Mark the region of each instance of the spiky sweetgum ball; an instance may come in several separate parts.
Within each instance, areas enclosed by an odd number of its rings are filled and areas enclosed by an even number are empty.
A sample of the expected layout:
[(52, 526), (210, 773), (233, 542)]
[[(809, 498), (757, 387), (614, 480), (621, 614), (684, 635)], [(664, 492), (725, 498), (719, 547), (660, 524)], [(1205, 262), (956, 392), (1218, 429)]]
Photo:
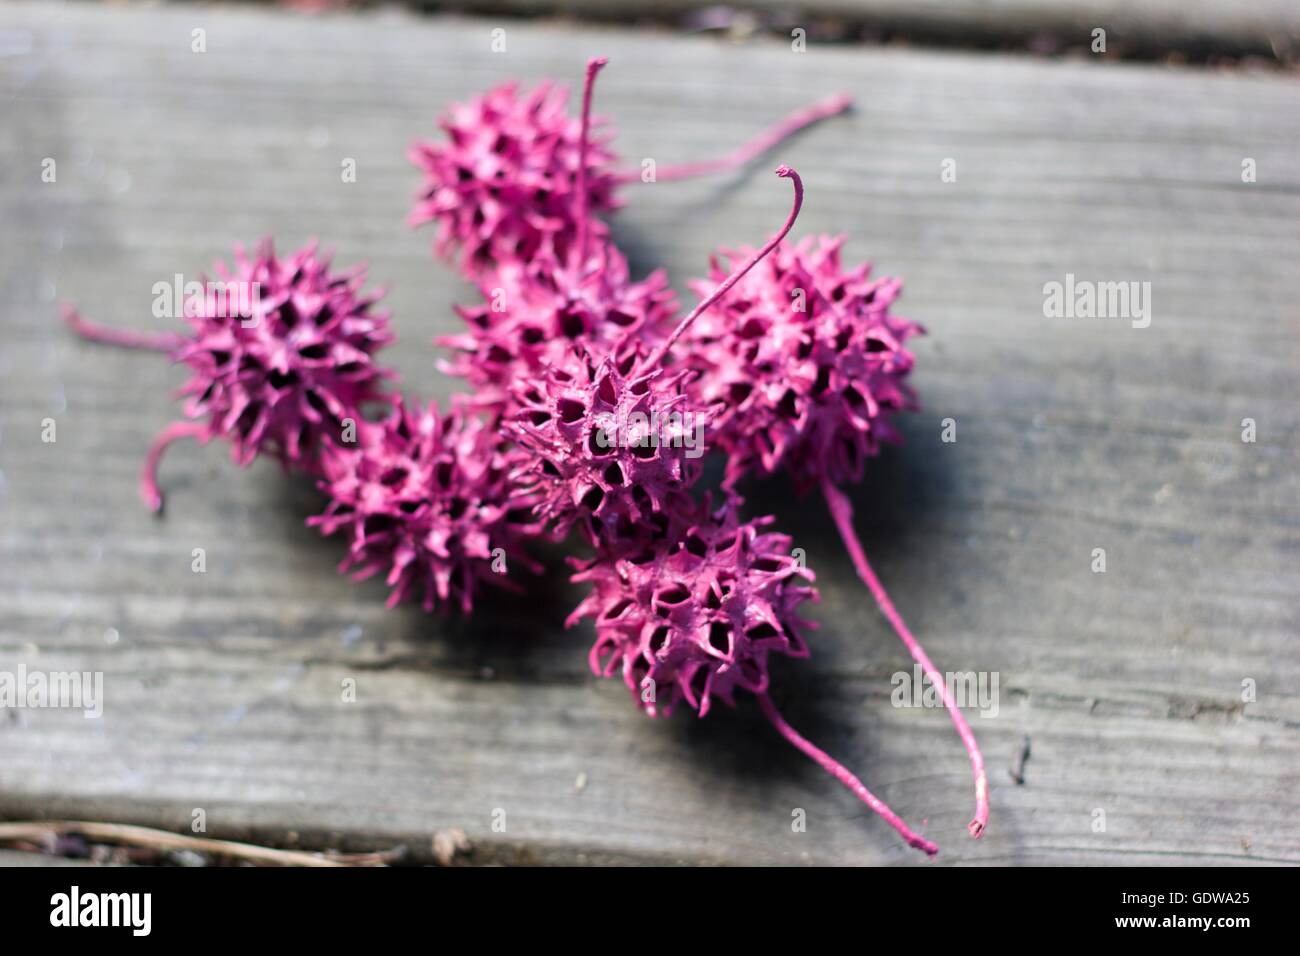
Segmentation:
[[(459, 249), (461, 269), (473, 279), (492, 267), (514, 261), (526, 261), (548, 251), (565, 261), (576, 236), (575, 203), (581, 121), (566, 112), (567, 88), (544, 83), (525, 93), (509, 82), (465, 103), (456, 105), (438, 122), (446, 141), (417, 141), (407, 155), (423, 174), (423, 182), (408, 220), (414, 225), (437, 223), (437, 253), (450, 257)], [(593, 213), (616, 208), (614, 154), (605, 146), (609, 136), (595, 134), (596, 120), (587, 150), (587, 203)], [(594, 219), (590, 226), (594, 234), (603, 235), (606, 227)]]
[(570, 627), (585, 617), (593, 618), (597, 637), (588, 658), (594, 671), (604, 677), (618, 674), (649, 715), (668, 714), (680, 700), (703, 717), (717, 698), (732, 705), (737, 688), (761, 695), (768, 687), (768, 656), (773, 653), (803, 658), (809, 654), (801, 632), (816, 625), (798, 617), (801, 603), (818, 600), (811, 573), (792, 557), (789, 536), (763, 530), (775, 520), (769, 516), (741, 523), (737, 515), (738, 502), (733, 499), (715, 511), (702, 504), (694, 521), (682, 522), (672, 540), (660, 546), (579, 562), (573, 581), (590, 583), (592, 590), (566, 622)]
[(506, 424), (507, 432), (530, 457), (519, 478), (538, 497), (537, 517), (561, 539), (577, 524), (590, 542), (599, 545), (649, 534), (662, 534), (687, 496), (686, 491), (700, 474), (706, 416), (693, 406), (685, 389), (683, 372), (639, 371), (642, 351), (634, 345), (621, 354), (597, 358), (576, 345), (539, 380), (518, 382), (514, 394), (518, 410)]
[(233, 266), (215, 265), (219, 287), (205, 281), (205, 293), (185, 299), (185, 316), (194, 333), (172, 351), (173, 360), (189, 365), (190, 377), (181, 390), (187, 417), (206, 420), (205, 440), (220, 436), (231, 441), (233, 459), (245, 466), (260, 453), (270, 454), (288, 465), (310, 469), (319, 450), (342, 440), (347, 418), (359, 422), (364, 405), (388, 400), (381, 389), (393, 373), (375, 363), (374, 353), (394, 340), (387, 313), (374, 308), (382, 293), (363, 293), (364, 268), (332, 272), (328, 257), (319, 256), (314, 243), (284, 258), (277, 257), (270, 240), (263, 241), (251, 258), (237, 246)]
[[(738, 283), (729, 296), (704, 313), (684, 337), (689, 365), (701, 374), (693, 385), (698, 401), (717, 412), (715, 441), (729, 453), (728, 480), (733, 483), (751, 469), (765, 475), (786, 468), (799, 488), (806, 489), (827, 478), (836, 484), (859, 479), (866, 459), (878, 451), (880, 443), (900, 438), (890, 419), (894, 412), (915, 406), (915, 396), (906, 381), (914, 360), (904, 343), (924, 330), (918, 325), (889, 311), (902, 288), (899, 279), (871, 278), (867, 263), (846, 271), (839, 260), (843, 237), (817, 236), (781, 245)], [(703, 295), (739, 261), (747, 259), (754, 251), (743, 248), (713, 258), (710, 280), (691, 283)]]
[(324, 458), (321, 486), (330, 498), (324, 512), (307, 521), (327, 535), (346, 534), (349, 552), (340, 569), (362, 579), (382, 573), (391, 589), (388, 605), (417, 600), (426, 611), (457, 608), (468, 614), (475, 596), (485, 584), (519, 590), (508, 574), (512, 565), (537, 570), (522, 545), (538, 531), (532, 515), (533, 500), (510, 480), (523, 463), (522, 453), (503, 444), (497, 430), (455, 404), (445, 415), (434, 402), (420, 410), (398, 400), (388, 418), (365, 426), (355, 447), (332, 448)]
[(601, 242), (584, 267), (564, 266), (549, 256), (503, 264), (481, 283), (482, 303), (455, 309), (468, 325), (464, 333), (437, 339), (437, 343), (453, 350), (453, 356), (441, 366), (444, 371), (465, 379), (475, 388), (475, 402), (505, 411), (514, 385), (521, 380), (536, 380), (548, 369), (563, 363), (576, 343), (595, 353), (615, 353), (634, 340), (648, 347), (664, 338), (676, 313), (676, 299), (661, 269), (641, 281), (631, 282), (626, 258), (610, 243)]

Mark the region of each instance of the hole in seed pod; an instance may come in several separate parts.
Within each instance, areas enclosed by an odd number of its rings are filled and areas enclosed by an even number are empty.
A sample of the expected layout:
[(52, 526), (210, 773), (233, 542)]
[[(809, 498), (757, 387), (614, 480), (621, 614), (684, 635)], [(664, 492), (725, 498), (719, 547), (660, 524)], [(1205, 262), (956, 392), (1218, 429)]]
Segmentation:
[(811, 390), (811, 394), (815, 396), (821, 396), (829, 387), (830, 383), (831, 367), (826, 365), (819, 367), (817, 376)]
[(549, 460), (543, 459), (541, 463), (541, 469), (544, 475), (554, 478), (561, 478), (561, 473), (557, 467)]
[(594, 512), (599, 508), (603, 501), (605, 496), (604, 491), (598, 486), (593, 486), (581, 497), (581, 504), (590, 511)]
[(309, 405), (319, 413), (323, 415), (329, 415), (329, 410), (328, 405), (318, 392), (313, 390), (306, 393), (306, 399)]
[(661, 537), (667, 533), (669, 526), (669, 520), (667, 515), (661, 512), (657, 512), (650, 515), (645, 521), (654, 536)]
[(751, 318), (743, 323), (737, 334), (743, 340), (753, 340), (761, 338), (767, 334), (767, 327), (765, 323), (759, 319), (755, 318)]
[(289, 327), (293, 327), (297, 324), (299, 316), (292, 299), (288, 299), (281, 305), (277, 311), (279, 320), (285, 325)]
[(621, 468), (617, 462), (613, 462), (603, 471), (603, 476), (606, 483), (612, 486), (621, 486), (624, 481), (624, 476)]
[(633, 485), (630, 492), (633, 502), (641, 512), (650, 512), (654, 510), (652, 498), (646, 489), (640, 485)]
[(707, 590), (704, 603), (707, 608), (714, 610), (720, 609), (722, 604), (721, 598), (718, 588), (711, 587)]
[(781, 417), (790, 420), (796, 419), (798, 415), (796, 396), (793, 390), (787, 389), (783, 396), (777, 404), (776, 409), (777, 414)]
[(639, 658), (632, 664), (631, 673), (634, 687), (639, 690), (642, 686), (650, 670), (650, 665), (643, 658)]
[(517, 524), (523, 524), (528, 523), (533, 520), (533, 513), (531, 508), (514, 508), (507, 511), (505, 517), (506, 523)]
[(453, 463), (449, 461), (441, 461), (435, 466), (434, 473), (435, 479), (442, 488), (447, 488), (451, 485), (453, 473)]
[(314, 318), (316, 326), (322, 326), (329, 323), (333, 319), (334, 315), (333, 307), (328, 304), (320, 306)]
[(331, 511), (331, 516), (340, 517), (350, 515), (354, 513), (355, 509), (353, 505), (345, 503), (340, 503), (335, 505)]
[(512, 357), (508, 351), (499, 345), (493, 343), (487, 350), (486, 357), (487, 361), (496, 364), (506, 364), (510, 362)]
[(690, 597), (689, 589), (683, 584), (677, 583), (661, 590), (655, 596), (656, 601), (660, 604), (672, 606), (680, 605)]
[(866, 340), (867, 353), (878, 353), (888, 351), (889, 347), (888, 343), (877, 337), (869, 335)]
[[(448, 515), (453, 520), (458, 520), (465, 514), (468, 509), (468, 503), (464, 498), (458, 497), (454, 497), (451, 501), (448, 508)], [(448, 544), (449, 549), (451, 544)]]
[(203, 405), (207, 403), (211, 399), (215, 392), (217, 384), (213, 383), (208, 385), (201, 395), (198, 400), (198, 404)]
[(709, 669), (704, 666), (699, 666), (694, 672), (690, 681), (690, 687), (692, 695), (698, 705), (702, 707), (706, 698), (706, 690), (708, 685)]
[(656, 556), (654, 551), (650, 550), (646, 550), (637, 553), (627, 558), (630, 563), (640, 565), (648, 564), (654, 561)]
[(561, 399), (558, 403), (558, 412), (561, 423), (572, 424), (577, 422), (583, 418), (585, 414), (585, 406), (580, 402), (573, 399)]
[(832, 300), (838, 303), (842, 301), (846, 295), (846, 291), (843, 285), (839, 284), (832, 290), (831, 295)]
[(362, 371), (363, 367), (361, 363), (357, 361), (349, 361), (337, 366), (336, 371), (343, 376), (350, 376), (358, 373)]
[(732, 404), (738, 404), (746, 400), (752, 392), (753, 387), (750, 383), (744, 382), (736, 382), (730, 384), (728, 388), (728, 395)]
[(391, 488), (405, 482), (409, 472), (404, 468), (395, 466), (386, 470), (379, 478), (380, 483)]
[(776, 638), (780, 638), (781, 634), (771, 623), (763, 622), (745, 630), (745, 637), (754, 642)]
[(670, 632), (668, 627), (658, 627), (650, 636), (647, 646), (649, 652), (653, 655), (657, 655), (667, 644)]
[(622, 615), (632, 606), (633, 602), (631, 599), (623, 599), (607, 610), (603, 616), (605, 620), (612, 620), (616, 619)]
[(778, 560), (770, 558), (757, 558), (752, 563), (751, 567), (755, 570), (767, 573), (775, 573), (783, 569), (783, 563)]
[(404, 514), (413, 515), (422, 507), (422, 502), (417, 500), (409, 500), (400, 502), (398, 507)]
[(639, 357), (637, 352), (633, 351), (629, 351), (626, 355), (618, 359), (615, 366), (621, 375), (628, 376), (632, 371), (636, 365)]
[(363, 524), (363, 534), (367, 536), (380, 535), (393, 529), (397, 523), (397, 519), (389, 515), (373, 515), (366, 518)]
[(644, 395), (650, 391), (650, 384), (648, 379), (641, 379), (629, 385), (629, 391), (631, 395), (638, 396)]
[(710, 624), (708, 640), (710, 646), (724, 656), (730, 656), (731, 652), (732, 634), (730, 625), (721, 621), (715, 621)]
[(649, 460), (655, 457), (657, 450), (657, 437), (651, 434), (645, 436), (631, 446), (630, 450), (634, 457), (643, 460)]
[(539, 410), (533, 410), (527, 413), (528, 420), (535, 426), (540, 426), (545, 424), (551, 420), (551, 415), (545, 411)]
[(225, 365), (231, 359), (231, 352), (224, 350), (211, 350), (210, 355), (213, 362), (217, 367)]
[(241, 357), (238, 368), (239, 372), (255, 372), (261, 375), (262, 369), (262, 365), (255, 356), (246, 354)]
[(456, 171), (457, 175), (457, 181), (461, 183), (468, 182), (473, 179), (472, 172), (467, 168), (463, 166), (458, 166)]
[(530, 345), (537, 345), (544, 341), (545, 336), (543, 331), (539, 328), (532, 326), (524, 328), (521, 333), (521, 338), (524, 343)]
[(861, 409), (865, 404), (865, 399), (855, 386), (851, 384), (845, 386), (841, 393), (845, 401), (854, 409)]
[(564, 309), (559, 312), (557, 319), (561, 333), (567, 338), (576, 339), (584, 335), (587, 331), (586, 322), (581, 314), (571, 309)]
[(291, 370), (286, 373), (282, 373), (277, 370), (272, 370), (268, 376), (268, 382), (273, 389), (280, 390), (296, 385), (299, 381), (299, 377), (295, 371)]
[(800, 340), (796, 350), (797, 357), (802, 360), (806, 359), (811, 355), (814, 345), (813, 338), (809, 337)]
[(594, 457), (607, 457), (614, 454), (613, 444), (604, 430), (599, 428), (593, 428), (590, 433), (588, 443), (589, 452)]
[(607, 375), (602, 378), (598, 384), (597, 393), (598, 397), (607, 404), (613, 405), (617, 404), (618, 398), (617, 388), (613, 380), (612, 376)]
[(837, 333), (834, 342), (834, 346), (837, 351), (845, 351), (851, 342), (851, 329), (844, 329)]
[(618, 309), (611, 309), (607, 316), (608, 320), (614, 324), (621, 327), (626, 327), (632, 325), (636, 320), (636, 316)]
[(687, 536), (685, 543), (686, 550), (695, 555), (702, 558), (707, 555), (707, 544), (702, 537), (695, 533), (692, 533)]
[(249, 405), (241, 414), (236, 422), (236, 429), (240, 434), (245, 436), (251, 431), (255, 424), (258, 416), (257, 406)]
[(299, 349), (299, 355), (305, 359), (314, 360), (318, 360), (326, 358), (328, 354), (328, 349), (326, 345), (322, 343), (310, 344)]

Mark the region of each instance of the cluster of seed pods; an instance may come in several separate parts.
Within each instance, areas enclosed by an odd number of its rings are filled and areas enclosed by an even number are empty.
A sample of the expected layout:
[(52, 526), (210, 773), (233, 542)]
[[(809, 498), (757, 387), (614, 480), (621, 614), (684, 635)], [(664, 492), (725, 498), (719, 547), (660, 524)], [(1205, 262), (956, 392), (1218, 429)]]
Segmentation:
[[(841, 485), (857, 479), (881, 443), (898, 440), (889, 417), (916, 404), (905, 380), (913, 363), (905, 342), (921, 328), (889, 311), (901, 284), (840, 266), (840, 238), (785, 240), (800, 212), (804, 186), (794, 169), (777, 169), (794, 187), (793, 207), (783, 227), (763, 245), (715, 255), (709, 278), (692, 284), (702, 299), (682, 317), (662, 271), (636, 282), (596, 212), (617, 208), (617, 188), (639, 177), (620, 170), (591, 110), (595, 78), (605, 60), (588, 63), (579, 117), (567, 115), (564, 92), (548, 84), (526, 93), (509, 84), (454, 109), (440, 124), (446, 141), (416, 143), (409, 155), (425, 176), (410, 222), (437, 224), (436, 251), (479, 288), (481, 302), (457, 308), (466, 331), (436, 340), (451, 353), (440, 367), (472, 387), (445, 411), (404, 398), (387, 387), (396, 375), (376, 363), (374, 353), (394, 340), (376, 294), (363, 292), (363, 270), (335, 272), (313, 245), (280, 259), (267, 240), (251, 259), (238, 249), (233, 267), (216, 267), (222, 283), (254, 285), (260, 292), (241, 310), (196, 294), (184, 303), (190, 335), (145, 335), (93, 325), (69, 308), (65, 319), (82, 336), (118, 345), (161, 349), (190, 367), (185, 419), (161, 433), (147, 456), (140, 490), (149, 508), (162, 508), (156, 473), (163, 448), (179, 437), (226, 438), (240, 466), (264, 453), (316, 479), (328, 502), (308, 523), (348, 541), (342, 569), (360, 577), (383, 574), (391, 600), (468, 613), (483, 587), (521, 588), (513, 569), (540, 570), (526, 549), (530, 540), (580, 538), (590, 555), (572, 560), (575, 579), (591, 589), (566, 623), (592, 618), (597, 638), (589, 657), (596, 674), (621, 677), (647, 715), (666, 715), (682, 704), (703, 717), (717, 700), (735, 706), (738, 690), (752, 695), (775, 728), (889, 822), (911, 846), (938, 852), (845, 768), (790, 727), (769, 696), (769, 655), (808, 656), (801, 606), (817, 599), (813, 573), (792, 557), (791, 538), (770, 530), (773, 517), (743, 519), (739, 480), (786, 472), (799, 490), (820, 489), (857, 570), (900, 637), (940, 691), (972, 761), (978, 807), (969, 831), (979, 837), (989, 815), (983, 758), (964, 719), (865, 559)], [(663, 180), (737, 168), (811, 123), (849, 108), (841, 95), (800, 111), (726, 158), (658, 170)], [(703, 436), (728, 459), (720, 500), (693, 488), (702, 475)]]

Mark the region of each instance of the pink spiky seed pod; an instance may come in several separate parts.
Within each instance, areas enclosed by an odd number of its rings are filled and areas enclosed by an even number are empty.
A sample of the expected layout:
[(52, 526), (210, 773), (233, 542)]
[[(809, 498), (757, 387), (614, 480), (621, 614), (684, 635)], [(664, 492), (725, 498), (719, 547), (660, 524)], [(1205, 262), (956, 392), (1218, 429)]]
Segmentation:
[(512, 410), (512, 387), (518, 382), (539, 379), (550, 368), (562, 365), (577, 343), (603, 355), (613, 353), (634, 342), (649, 345), (662, 339), (676, 312), (676, 299), (661, 269), (639, 282), (630, 281), (626, 260), (612, 244), (601, 241), (598, 254), (604, 266), (583, 272), (548, 262), (512, 263), (498, 268), (483, 290), (485, 300), (474, 306), (455, 308), (467, 325), (465, 332), (436, 339), (436, 343), (454, 350), (450, 358), (439, 365), (443, 371), (463, 378), (475, 388), (474, 402), (503, 416)]
[[(626, 260), (609, 241), (599, 238), (595, 255), (591, 255), (590, 209), (585, 197), (584, 163), (580, 165), (573, 217), (577, 234), (566, 261), (548, 255), (498, 264), (480, 286), (485, 301), (480, 306), (456, 309), (469, 326), (467, 332), (435, 341), (456, 350), (452, 359), (441, 366), (444, 371), (466, 378), (476, 389), (475, 401), (504, 419), (513, 411), (512, 389), (519, 381), (530, 381), (569, 361), (576, 345), (596, 355), (620, 354), (639, 343), (647, 347), (663, 339), (676, 310), (676, 301), (662, 269), (640, 282), (631, 282)], [(584, 82), (578, 156), (587, 156), (591, 126), (591, 107), (596, 75), (607, 63), (602, 57), (589, 61)]]
[(360, 580), (382, 573), (391, 590), (387, 606), (417, 600), (425, 611), (458, 609), (468, 615), (475, 595), (486, 585), (521, 590), (507, 574), (513, 564), (534, 572), (541, 570), (522, 547), (537, 531), (530, 498), (511, 481), (525, 454), (502, 443), (497, 430), (456, 402), (443, 414), (433, 401), (425, 408), (413, 408), (398, 397), (387, 419), (366, 425), (356, 446), (333, 446), (323, 453), (321, 488), (330, 498), (323, 512), (307, 520), (326, 535), (341, 533), (347, 537), (348, 553), (339, 569)]
[(818, 600), (813, 573), (792, 557), (790, 537), (764, 530), (775, 520), (769, 516), (741, 523), (738, 517), (740, 500), (730, 495), (722, 507), (712, 511), (707, 503), (682, 518), (673, 537), (654, 548), (605, 553), (575, 564), (574, 582), (591, 584), (591, 591), (565, 623), (571, 627), (584, 618), (593, 618), (597, 637), (588, 659), (595, 674), (608, 677), (618, 674), (647, 715), (669, 714), (681, 701), (704, 718), (715, 699), (734, 706), (737, 689), (754, 693), (764, 714), (782, 736), (836, 778), (889, 823), (911, 845), (933, 855), (938, 847), (914, 832), (847, 769), (796, 732), (780, 714), (769, 694), (768, 655), (809, 656), (801, 632), (816, 625), (797, 616), (802, 603)]
[(270, 238), (261, 241), (251, 259), (237, 244), (232, 268), (220, 261), (214, 266), (217, 282), (202, 278), (204, 293), (186, 296), (182, 309), (191, 334), (145, 334), (108, 328), (87, 322), (70, 305), (63, 310), (68, 325), (82, 337), (111, 344), (166, 351), (173, 361), (188, 364), (191, 377), (176, 394), (188, 397), (183, 410), (188, 420), (168, 426), (151, 445), (140, 480), (140, 495), (151, 510), (160, 511), (163, 501), (156, 477), (161, 455), (172, 442), (187, 436), (204, 443), (218, 436), (230, 441), (232, 459), (243, 468), (263, 453), (291, 468), (313, 472), (319, 449), (345, 440), (348, 420), (359, 423), (364, 405), (389, 401), (381, 389), (396, 374), (374, 362), (374, 353), (394, 340), (388, 313), (374, 308), (383, 292), (363, 292), (365, 266), (335, 272), (314, 241), (286, 258), (277, 256)]
[[(599, 132), (584, 151), (580, 124), (567, 116), (565, 89), (546, 82), (524, 94), (516, 83), (503, 84), (466, 103), (456, 105), (437, 123), (447, 138), (440, 142), (417, 140), (407, 155), (424, 177), (408, 221), (415, 226), (436, 222), (435, 251), (444, 258), (459, 252), (459, 264), (466, 277), (476, 280), (498, 265), (548, 254), (560, 262), (568, 261), (580, 227), (574, 216), (576, 193), (591, 209), (602, 212), (618, 208), (617, 186), (643, 179), (641, 169), (617, 171), (607, 132)], [(725, 157), (696, 163), (658, 167), (653, 180), (661, 182), (729, 171), (742, 167), (807, 126), (848, 110), (852, 99), (840, 94), (799, 110)], [(588, 227), (602, 238), (608, 229), (597, 220)]]
[(561, 538), (579, 523), (592, 544), (607, 544), (646, 525), (661, 533), (671, 519), (670, 508), (675, 496), (686, 491), (700, 474), (703, 430), (708, 420), (702, 409), (690, 401), (683, 372), (665, 374), (664, 363), (672, 346), (702, 312), (720, 299), (790, 231), (802, 206), (802, 183), (797, 173), (782, 165), (776, 174), (793, 181), (794, 203), (783, 227), (757, 254), (726, 279), (645, 356), (637, 343), (613, 354), (594, 355), (577, 344), (537, 382), (525, 380), (515, 384), (514, 397), (519, 410), (507, 425), (510, 435), (534, 456), (524, 479), (539, 496), (538, 515)]
[[(844, 237), (817, 236), (781, 245), (735, 287), (734, 293), (698, 321), (691, 331), (686, 362), (701, 373), (694, 386), (701, 401), (718, 409), (718, 441), (729, 452), (728, 479), (732, 483), (751, 471), (765, 476), (784, 470), (802, 491), (817, 487), (824, 477), (837, 484), (860, 480), (866, 459), (877, 453), (881, 443), (900, 440), (890, 418), (897, 411), (915, 407), (915, 396), (906, 381), (915, 361), (904, 343), (924, 330), (916, 324), (889, 311), (902, 286), (898, 279), (872, 279), (867, 263), (846, 271), (839, 260)], [(743, 247), (712, 258), (710, 278), (690, 284), (702, 295), (729, 272), (734, 262), (750, 258), (755, 250)]]
[(680, 372), (668, 375), (659, 370), (635, 374), (642, 355), (638, 350), (597, 360), (579, 344), (563, 362), (548, 369), (540, 382), (518, 382), (514, 394), (518, 411), (506, 424), (507, 434), (529, 453), (528, 463), (519, 471), (519, 481), (538, 496), (537, 517), (561, 540), (576, 524), (592, 544), (637, 535), (638, 529), (665, 530), (678, 500), (699, 476), (703, 451), (698, 442), (705, 421), (695, 419)]
[(525, 94), (513, 82), (499, 86), (466, 103), (456, 105), (437, 123), (446, 135), (446, 142), (417, 141), (407, 155), (423, 174), (423, 183), (408, 221), (414, 225), (437, 222), (436, 251), (445, 258), (459, 250), (459, 264), (466, 277), (475, 278), (498, 264), (528, 260), (547, 252), (564, 261), (576, 236), (572, 209), (580, 169), (584, 170), (585, 197), (594, 210), (614, 209), (614, 156), (605, 145), (608, 136), (599, 133), (587, 152), (585, 164), (580, 163), (579, 123), (566, 112), (567, 91), (546, 81)]
[[(902, 285), (897, 279), (871, 279), (868, 264), (846, 271), (839, 260), (843, 239), (823, 236), (780, 247), (737, 285), (734, 294), (694, 325), (690, 332), (689, 364), (701, 374), (692, 382), (699, 404), (716, 412), (716, 440), (728, 453), (728, 485), (752, 471), (764, 475), (785, 470), (800, 491), (820, 488), (855, 567), (898, 636), (937, 688), (968, 754), (975, 781), (977, 811), (968, 829), (977, 838), (986, 826), (989, 811), (985, 762), (972, 732), (943, 679), (897, 611), (868, 562), (852, 525), (852, 507), (839, 485), (860, 479), (866, 458), (876, 454), (882, 441), (898, 441), (891, 414), (917, 405), (906, 380), (914, 364), (906, 340), (923, 331), (919, 325), (890, 313)], [(724, 275), (728, 265), (752, 252), (742, 249), (713, 259), (711, 279)], [(703, 293), (710, 283), (701, 281), (693, 285)]]

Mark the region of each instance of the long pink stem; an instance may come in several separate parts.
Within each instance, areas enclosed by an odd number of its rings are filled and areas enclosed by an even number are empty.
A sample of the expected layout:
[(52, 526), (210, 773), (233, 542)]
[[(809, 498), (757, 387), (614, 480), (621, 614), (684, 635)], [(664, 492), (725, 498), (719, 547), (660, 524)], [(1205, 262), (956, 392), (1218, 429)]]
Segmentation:
[[(797, 110), (778, 123), (724, 157), (657, 168), (655, 177), (656, 181), (670, 181), (724, 172), (738, 168), (752, 161), (799, 131), (816, 122), (842, 113), (852, 106), (852, 98), (846, 94), (839, 94)], [(631, 182), (641, 179), (640, 170), (629, 170), (618, 174), (620, 182)]]
[(181, 421), (168, 426), (156, 437), (149, 450), (139, 480), (139, 492), (145, 504), (152, 511), (157, 512), (161, 510), (163, 498), (157, 480), (157, 473), (161, 458), (167, 447), (177, 440), (191, 437), (204, 440), (207, 433), (205, 426), (201, 423)]
[(585, 271), (588, 245), (589, 223), (589, 198), (587, 192), (587, 158), (590, 134), (590, 117), (596, 74), (609, 62), (606, 58), (598, 57), (590, 60), (587, 65), (585, 74), (581, 118), (581, 128), (579, 144), (579, 162), (576, 185), (577, 191), (577, 206), (575, 212), (577, 227), (576, 243), (578, 255), (578, 268)]
[(830, 512), (859, 576), (874, 596), (881, 610), (909, 651), (914, 660), (919, 664), (937, 690), (968, 753), (975, 781), (976, 814), (967, 827), (972, 836), (978, 838), (986, 827), (989, 814), (988, 785), (984, 759), (968, 723), (950, 693), (947, 682), (930, 660), (903, 620), (868, 562), (852, 524), (852, 507), (846, 495), (826, 478), (822, 483), (822, 490)]
[(801, 209), (804, 191), (801, 178), (795, 170), (782, 164), (775, 171), (779, 177), (792, 179), (794, 189), (794, 201), (790, 214), (780, 231), (770, 238), (766, 244), (738, 270), (734, 272), (720, 284), (686, 316), (679, 323), (661, 346), (648, 358), (643, 367), (651, 370), (659, 365), (675, 343), (697, 317), (725, 295), (742, 278), (780, 243), (793, 227)]
[(70, 329), (78, 335), (88, 340), (129, 348), (163, 351), (170, 351), (182, 341), (182, 337), (174, 333), (148, 333), (114, 328), (87, 321), (73, 306), (64, 304), (60, 309), (63, 319)]
[(778, 711), (767, 693), (757, 695), (760, 705), (765, 715), (782, 736), (853, 792), (857, 797), (891, 825), (909, 845), (931, 855), (938, 853), (938, 846), (923, 838), (910, 829), (904, 821), (882, 801), (868, 790), (862, 782), (846, 768), (794, 730)]

